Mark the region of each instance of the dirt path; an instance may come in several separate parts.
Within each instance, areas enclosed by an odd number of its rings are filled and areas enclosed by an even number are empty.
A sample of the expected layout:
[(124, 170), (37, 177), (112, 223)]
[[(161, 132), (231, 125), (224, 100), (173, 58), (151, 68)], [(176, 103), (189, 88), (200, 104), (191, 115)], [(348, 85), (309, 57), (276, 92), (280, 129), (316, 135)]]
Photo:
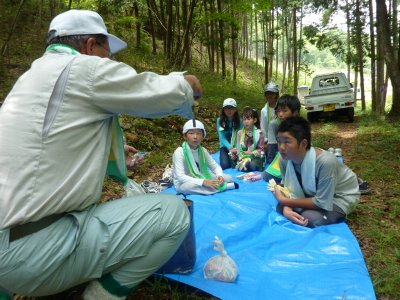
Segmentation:
[[(342, 148), (345, 159), (349, 161), (354, 157), (354, 150), (352, 146), (357, 136), (358, 123), (356, 122), (350, 123), (338, 122), (334, 124), (338, 127), (338, 128), (333, 139), (331, 142), (332, 146), (338, 148)], [(312, 126), (313, 131), (320, 129), (324, 124), (320, 122), (318, 123), (313, 123)]]

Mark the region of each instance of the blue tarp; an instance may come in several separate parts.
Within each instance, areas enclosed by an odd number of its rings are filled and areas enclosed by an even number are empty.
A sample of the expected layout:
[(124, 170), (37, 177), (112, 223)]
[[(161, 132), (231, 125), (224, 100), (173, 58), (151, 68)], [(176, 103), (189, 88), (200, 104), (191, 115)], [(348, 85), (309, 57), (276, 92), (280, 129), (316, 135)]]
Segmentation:
[[(193, 273), (189, 275), (166, 274), (167, 277), (200, 289), (221, 299), (372, 299), (376, 299), (373, 286), (363, 256), (356, 239), (346, 223), (324, 226), (313, 229), (297, 226), (275, 211), (277, 202), (272, 193), (268, 190), (266, 181), (247, 182), (234, 178), (240, 185), (239, 190), (232, 190), (210, 196), (192, 195), (187, 196), (194, 202), (194, 220), (197, 248), (197, 259)], [(224, 243), (225, 249), (238, 265), (240, 272), (236, 283), (225, 283), (204, 279), (203, 268), (208, 259), (220, 253), (213, 249), (214, 236), (218, 236)], [(235, 177), (241, 173), (233, 169), (224, 171)], [(175, 188), (169, 188), (166, 193), (176, 193)]]

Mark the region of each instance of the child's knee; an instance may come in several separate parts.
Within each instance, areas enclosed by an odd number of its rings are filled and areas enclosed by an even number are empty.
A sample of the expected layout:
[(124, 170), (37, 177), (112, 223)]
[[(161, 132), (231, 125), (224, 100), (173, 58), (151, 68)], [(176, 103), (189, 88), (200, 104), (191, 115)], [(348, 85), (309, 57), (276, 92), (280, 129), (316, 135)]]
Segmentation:
[(323, 212), (316, 210), (306, 210), (301, 213), (301, 214), (304, 218), (308, 219), (308, 223), (307, 227), (311, 227), (312, 228), (320, 226), (329, 224), (326, 216)]

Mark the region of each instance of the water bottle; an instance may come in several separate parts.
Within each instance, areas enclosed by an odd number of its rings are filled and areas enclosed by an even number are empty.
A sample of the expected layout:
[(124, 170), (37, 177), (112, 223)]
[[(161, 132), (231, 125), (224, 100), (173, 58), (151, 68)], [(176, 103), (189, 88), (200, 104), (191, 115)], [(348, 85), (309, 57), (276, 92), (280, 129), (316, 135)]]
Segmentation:
[(344, 163), (343, 155), (342, 154), (342, 149), (340, 148), (335, 148), (334, 150), (334, 154), (341, 163)]
[(266, 158), (264, 150), (263, 152), (262, 150), (260, 154), (261, 166), (261, 170), (262, 172), (265, 168), (266, 162)]

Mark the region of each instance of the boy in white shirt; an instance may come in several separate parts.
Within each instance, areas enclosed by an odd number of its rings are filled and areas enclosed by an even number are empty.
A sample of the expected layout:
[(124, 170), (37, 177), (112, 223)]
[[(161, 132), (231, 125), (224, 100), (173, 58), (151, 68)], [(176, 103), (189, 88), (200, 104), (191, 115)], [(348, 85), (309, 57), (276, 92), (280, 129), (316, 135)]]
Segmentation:
[(213, 159), (209, 153), (201, 144), (206, 135), (205, 127), (199, 120), (188, 120), (183, 127), (183, 136), (185, 140), (182, 145), (176, 149), (173, 155), (173, 174), (174, 182), (177, 192), (185, 194), (212, 194), (223, 191), (227, 189), (231, 189), (238, 188), (238, 184), (234, 183), (231, 176), (223, 173), (221, 166)]

